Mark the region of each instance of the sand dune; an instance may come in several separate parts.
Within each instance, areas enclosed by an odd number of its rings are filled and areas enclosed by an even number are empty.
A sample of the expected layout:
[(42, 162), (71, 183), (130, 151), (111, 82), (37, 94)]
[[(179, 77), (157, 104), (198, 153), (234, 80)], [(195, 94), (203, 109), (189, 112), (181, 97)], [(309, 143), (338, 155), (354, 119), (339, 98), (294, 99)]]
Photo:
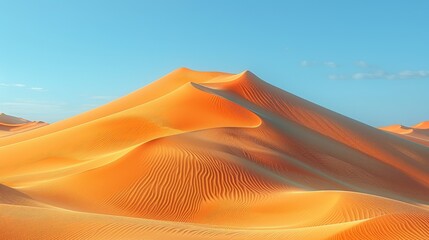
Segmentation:
[[(270, 85), (248, 71), (238, 74), (214, 72), (199, 72), (181, 68), (145, 87), (99, 108), (48, 126), (0, 138), (0, 183), (0, 237), (7, 239), (173, 239), (426, 239), (429, 234), (429, 148), (366, 125), (331, 111)], [(404, 136), (409, 135), (404, 127), (391, 127), (383, 130), (404, 132)], [(424, 124), (413, 127), (412, 131), (426, 131)]]
[(32, 130), (46, 125), (48, 124), (40, 121), (31, 121), (24, 119), (7, 115), (3, 113), (0, 113), (0, 137), (5, 136), (9, 136), (18, 133), (23, 133), (21, 132)]
[(414, 126), (413, 127), (413, 128), (420, 129), (429, 129), (429, 121), (426, 121), (419, 123)]
[(422, 145), (429, 146), (429, 121), (425, 121), (415, 125), (416, 126), (410, 127), (409, 127), (401, 125), (394, 125), (383, 127), (380, 128), (380, 129), (393, 134), (400, 137), (416, 143), (418, 143)]
[[(135, 218), (70, 211), (61, 209), (32, 207), (0, 204), (0, 215), (3, 220), (1, 237), (8, 239), (136, 239), (263, 239), (427, 239), (429, 232), (427, 225), (429, 218), (429, 212), (411, 205), (366, 195), (344, 192), (321, 192), (286, 193), (275, 195), (264, 203), (258, 202), (251, 208), (244, 212), (242, 208), (235, 210), (247, 214), (235, 220), (228, 218), (233, 225), (239, 223), (247, 226), (237, 226), (188, 223)], [(264, 219), (270, 220), (275, 219), (283, 224), (268, 226)], [(317, 204), (314, 199), (322, 197), (322, 204)]]

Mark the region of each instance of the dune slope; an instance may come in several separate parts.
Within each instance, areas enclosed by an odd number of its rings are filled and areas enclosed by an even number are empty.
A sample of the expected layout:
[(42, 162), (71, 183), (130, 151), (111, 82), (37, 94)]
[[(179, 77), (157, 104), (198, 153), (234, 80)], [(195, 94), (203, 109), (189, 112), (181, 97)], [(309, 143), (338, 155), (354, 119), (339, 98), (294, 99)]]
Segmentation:
[(5, 113), (0, 113), (0, 137), (9, 136), (18, 133), (20, 133), (38, 128), (46, 125), (48, 124), (40, 121), (28, 121), (28, 120), (4, 114)]
[(425, 121), (415, 125), (416, 126), (409, 127), (401, 125), (394, 125), (383, 127), (380, 128), (380, 129), (410, 141), (429, 147), (429, 121)]
[(64, 239), (139, 239), (143, 237), (162, 239), (333, 239), (425, 239), (429, 234), (429, 148), (366, 125), (331, 111), (270, 85), (248, 71), (237, 74), (214, 72), (199, 72), (181, 68), (145, 87), (99, 108), (42, 128), (0, 138), (0, 182), (5, 184), (0, 193), (7, 202), (0, 202), (0, 236), (11, 239), (55, 239), (60, 235)]

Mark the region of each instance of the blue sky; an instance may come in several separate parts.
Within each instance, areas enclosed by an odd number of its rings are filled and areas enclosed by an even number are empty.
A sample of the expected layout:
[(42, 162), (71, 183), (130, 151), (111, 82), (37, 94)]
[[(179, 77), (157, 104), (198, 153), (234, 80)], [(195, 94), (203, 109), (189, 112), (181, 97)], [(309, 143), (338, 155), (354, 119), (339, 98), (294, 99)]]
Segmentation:
[(377, 126), (399, 123), (411, 125), (429, 119), (429, 34), (427, 30), (429, 1), (332, 1), (285, 1), (90, 1), (46, 1), (0, 0), (0, 111), (34, 120), (57, 121), (101, 105), (143, 86), (177, 68), (183, 66), (198, 70), (213, 70), (237, 73), (249, 69), (263, 79), (287, 91), (370, 125)]

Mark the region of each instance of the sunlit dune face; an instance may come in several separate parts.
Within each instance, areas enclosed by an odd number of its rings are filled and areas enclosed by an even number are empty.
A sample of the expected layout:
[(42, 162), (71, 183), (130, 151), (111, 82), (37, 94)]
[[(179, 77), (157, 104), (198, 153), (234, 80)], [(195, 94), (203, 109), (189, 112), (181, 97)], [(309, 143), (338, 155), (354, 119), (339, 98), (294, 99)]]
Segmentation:
[(270, 85), (248, 71), (237, 74), (214, 72), (199, 72), (181, 68), (128, 95), (101, 107), (60, 122), (48, 125), (0, 114), (0, 232), (0, 237), (6, 239), (73, 239), (344, 239), (426, 239), (429, 235), (429, 157), (427, 121), (410, 128), (398, 125), (375, 129), (343, 116)]
[(429, 121), (426, 121), (419, 123), (414, 126), (413, 127), (413, 128), (422, 129), (429, 129)]

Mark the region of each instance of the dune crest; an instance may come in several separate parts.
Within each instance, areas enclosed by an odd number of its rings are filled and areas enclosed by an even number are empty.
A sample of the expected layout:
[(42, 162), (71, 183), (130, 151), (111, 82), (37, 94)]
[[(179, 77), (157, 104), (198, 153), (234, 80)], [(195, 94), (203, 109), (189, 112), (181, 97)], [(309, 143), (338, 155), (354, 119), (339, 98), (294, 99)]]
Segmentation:
[(409, 127), (401, 125), (394, 125), (383, 127), (380, 128), (380, 129), (410, 141), (429, 147), (429, 121), (426, 121), (419, 123), (411, 127)]
[(414, 126), (413, 127), (413, 128), (420, 129), (429, 129), (429, 121), (426, 121), (419, 123)]
[(429, 234), (429, 148), (383, 131), (396, 131), (402, 136), (425, 130), (425, 124), (410, 128), (399, 126), (387, 127), (382, 131), (336, 113), (268, 84), (250, 71), (234, 74), (215, 72), (201, 72), (180, 68), (141, 89), (98, 108), (63, 121), (30, 131), (0, 138), (0, 183), (0, 223), (0, 236), (16, 239), (53, 239), (60, 234), (65, 239), (139, 239), (143, 237), (159, 239), (418, 239), (425, 239)]
[(38, 128), (48, 125), (49, 124), (39, 121), (30, 121), (25, 119), (12, 116), (4, 114), (5, 113), (0, 113), (0, 137), (5, 136), (9, 136), (18, 133), (20, 133)]

